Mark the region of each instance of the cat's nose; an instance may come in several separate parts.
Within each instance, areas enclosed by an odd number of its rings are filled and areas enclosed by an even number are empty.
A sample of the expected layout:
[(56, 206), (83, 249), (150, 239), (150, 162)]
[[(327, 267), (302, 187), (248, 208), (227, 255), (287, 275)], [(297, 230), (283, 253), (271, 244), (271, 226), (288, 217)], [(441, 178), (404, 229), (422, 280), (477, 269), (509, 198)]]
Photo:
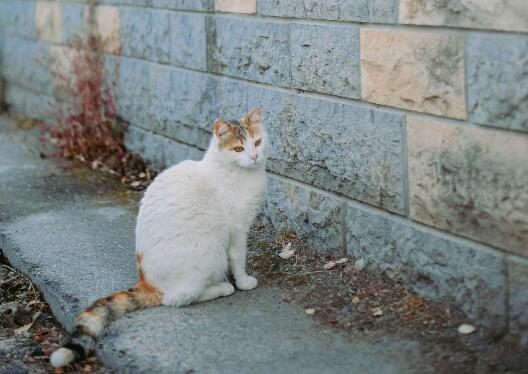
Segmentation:
[(255, 155), (251, 155), (250, 158), (251, 160), (256, 161), (258, 157), (258, 154), (253, 154)]

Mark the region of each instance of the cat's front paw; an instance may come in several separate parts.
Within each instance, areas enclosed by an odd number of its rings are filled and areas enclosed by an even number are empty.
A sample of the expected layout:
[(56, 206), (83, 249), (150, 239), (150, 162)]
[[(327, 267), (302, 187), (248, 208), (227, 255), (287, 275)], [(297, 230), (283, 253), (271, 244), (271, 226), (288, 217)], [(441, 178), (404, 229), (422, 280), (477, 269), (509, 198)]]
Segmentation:
[(236, 287), (241, 290), (251, 290), (257, 287), (258, 282), (256, 278), (251, 276), (246, 275), (246, 276), (240, 278), (236, 280)]

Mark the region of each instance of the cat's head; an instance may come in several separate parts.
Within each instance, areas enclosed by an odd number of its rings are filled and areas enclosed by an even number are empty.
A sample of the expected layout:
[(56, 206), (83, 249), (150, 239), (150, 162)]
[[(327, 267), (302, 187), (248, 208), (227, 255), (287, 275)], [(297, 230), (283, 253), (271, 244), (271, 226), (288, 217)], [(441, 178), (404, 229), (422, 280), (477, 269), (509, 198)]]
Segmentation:
[(233, 163), (244, 168), (253, 168), (264, 163), (268, 155), (268, 137), (262, 123), (260, 107), (256, 107), (241, 118), (237, 120), (228, 120), (220, 119), (215, 121), (214, 126), (214, 143), (224, 161)]

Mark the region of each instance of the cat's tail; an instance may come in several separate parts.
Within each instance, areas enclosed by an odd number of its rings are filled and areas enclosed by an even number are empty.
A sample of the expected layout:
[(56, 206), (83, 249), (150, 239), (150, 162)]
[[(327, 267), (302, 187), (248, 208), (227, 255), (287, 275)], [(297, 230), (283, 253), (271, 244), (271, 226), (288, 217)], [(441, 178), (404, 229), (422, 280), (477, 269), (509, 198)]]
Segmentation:
[(77, 317), (75, 329), (69, 340), (64, 346), (53, 353), (50, 359), (50, 363), (56, 368), (63, 367), (74, 361), (79, 361), (84, 359), (94, 350), (97, 339), (103, 334), (105, 328), (111, 320), (115, 319), (127, 313), (140, 309), (160, 305), (162, 297), (162, 293), (156, 288), (147, 283), (140, 275), (140, 280), (134, 287), (127, 291), (118, 292), (110, 296), (98, 300), (85, 310)]

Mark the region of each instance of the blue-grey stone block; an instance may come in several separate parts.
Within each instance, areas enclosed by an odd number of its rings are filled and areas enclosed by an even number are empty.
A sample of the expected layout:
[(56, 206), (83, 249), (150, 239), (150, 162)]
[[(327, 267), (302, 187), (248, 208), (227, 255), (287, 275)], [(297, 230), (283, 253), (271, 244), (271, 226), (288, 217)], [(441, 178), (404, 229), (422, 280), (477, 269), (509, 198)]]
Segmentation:
[(2, 1), (0, 4), (0, 18), (1, 28), (5, 34), (16, 36), (22, 36), (28, 38), (36, 38), (35, 15), (35, 2), (31, 1)]
[(204, 12), (213, 10), (214, 4), (214, 0), (151, 0), (155, 8), (179, 9), (184, 10), (195, 10)]
[(368, 269), (377, 272), (383, 272), (393, 278), (399, 279), (410, 286), (421, 295), (430, 299), (450, 301), (461, 307), (469, 316), (479, 322), (498, 329), (505, 328), (506, 314), (505, 304), (506, 296), (506, 282), (502, 256), (499, 252), (468, 241), (464, 241), (412, 223), (401, 218), (369, 208), (359, 207), (354, 204), (349, 204), (347, 209), (346, 224), (348, 253), (357, 258), (365, 258)]
[(97, 4), (114, 5), (125, 5), (141, 7), (148, 7), (152, 6), (153, 0), (99, 0)]
[(205, 16), (200, 14), (184, 14), (174, 13), (171, 15), (170, 60), (171, 64), (188, 68), (205, 71), (207, 70), (207, 58), (206, 39)]
[(392, 23), (396, 22), (397, 8), (395, 0), (351, 0), (347, 1), (333, 0), (326, 1), (310, 0), (259, 0), (257, 3), (257, 13), (263, 15), (270, 16), (333, 20), (363, 22), (369, 22)]
[(119, 62), (119, 79), (117, 85), (117, 111), (121, 118), (130, 123), (143, 128), (149, 128), (151, 122), (150, 113), (152, 92), (150, 85), (150, 63), (144, 61), (131, 59), (122, 57)]
[(120, 8), (120, 34), (122, 50), (122, 54), (129, 57), (134, 57), (159, 62), (169, 63), (170, 59), (170, 13), (166, 11), (126, 8)]
[(197, 148), (182, 144), (165, 137), (153, 133), (130, 125), (125, 136), (125, 143), (129, 151), (140, 155), (152, 165), (155, 169), (160, 170), (172, 165), (188, 159), (199, 160), (203, 157), (203, 152)]
[(314, 185), (323, 189), (336, 192), (357, 200), (398, 213), (404, 214), (403, 163), (403, 140), (402, 135), (403, 115), (352, 105), (288, 94), (276, 90), (258, 87), (252, 87), (249, 91), (249, 106), (262, 105), (264, 122), (268, 129), (272, 143), (268, 168), (272, 171)]
[(210, 39), (208, 43), (211, 71), (225, 75), (284, 86), (290, 86), (289, 24), (232, 18), (223, 16), (217, 16), (212, 19), (209, 29)]
[(3, 77), (8, 81), (24, 87), (33, 91), (53, 96), (54, 86), (52, 77), (47, 67), (49, 67), (50, 48), (47, 44), (21, 38), (5, 36), (3, 45), (2, 72)]
[(296, 182), (277, 178), (273, 176), (268, 176), (268, 191), (263, 209), (264, 215), (277, 230), (292, 230), (308, 241), (309, 244), (321, 252), (332, 251), (343, 253), (344, 246), (343, 239), (343, 231), (344, 203), (333, 197), (318, 191), (312, 188), (303, 186)]
[(58, 113), (61, 108), (54, 97), (39, 93), (33, 92), (25, 88), (12, 83), (7, 83), (5, 90), (5, 102), (10, 106), (10, 110), (22, 116), (45, 121), (49, 121), (52, 115)]
[(507, 260), (508, 272), (509, 308), (509, 321), (510, 333), (519, 337), (521, 341), (524, 345), (528, 346), (528, 259), (515, 256), (508, 256)]
[(138, 154), (143, 158), (148, 161), (151, 166), (157, 170), (161, 170), (164, 166), (163, 142), (163, 138), (150, 132), (134, 126), (129, 126), (125, 135), (125, 144), (129, 152)]
[(206, 132), (201, 130), (209, 121), (212, 98), (211, 94), (214, 90), (213, 78), (206, 75), (183, 71), (168, 67), (153, 65), (151, 71), (151, 105), (148, 111), (152, 122), (152, 130), (156, 132), (185, 143), (195, 145), (201, 148), (206, 148), (209, 141), (209, 136)]
[(359, 29), (355, 27), (328, 26), (318, 25), (292, 25), (291, 34), (291, 57), (293, 86), (300, 89), (359, 99), (360, 95), (359, 34)]
[(528, 35), (510, 36), (484, 35), (474, 34), (467, 39), (467, 77), (469, 116), (471, 121), (479, 124), (524, 131), (528, 131)]
[(212, 11), (214, 6), (214, 0), (152, 0), (154, 7), (161, 8), (173, 9), (184, 10), (207, 11)]
[(210, 111), (210, 117), (206, 127), (207, 130), (211, 131), (215, 120), (220, 118), (227, 119), (238, 119), (248, 112), (249, 108), (248, 107), (247, 99), (248, 85), (244, 83), (223, 78), (219, 78), (215, 80), (215, 86)]
[(65, 3), (61, 3), (61, 16), (63, 39), (64, 42), (68, 42), (72, 40), (72, 38), (77, 37), (84, 35), (87, 30), (86, 19), (86, 13), (85, 15), (86, 6), (85, 4)]

